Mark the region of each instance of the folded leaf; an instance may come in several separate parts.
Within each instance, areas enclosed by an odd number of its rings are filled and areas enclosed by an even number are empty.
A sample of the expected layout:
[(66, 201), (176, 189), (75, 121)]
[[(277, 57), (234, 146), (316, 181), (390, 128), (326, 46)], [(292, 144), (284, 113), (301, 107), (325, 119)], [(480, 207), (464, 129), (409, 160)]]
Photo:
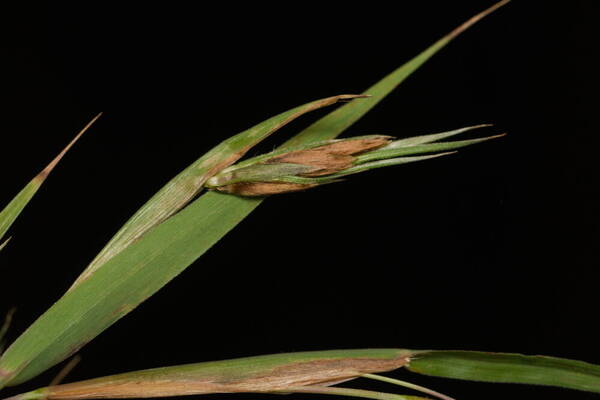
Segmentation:
[(397, 349), (366, 349), (362, 350), (341, 350), (279, 354), (176, 366), (138, 371), (73, 383), (47, 387), (15, 397), (14, 399), (61, 399), (68, 400), (102, 398), (143, 398), (218, 393), (258, 392), (263, 393), (289, 391), (293, 388), (309, 387), (333, 384), (342, 381), (357, 378), (366, 373), (389, 371), (405, 366), (412, 354), (410, 351)]
[[(27, 184), (5, 208), (0, 213), (0, 242), (10, 227), (41, 186), (49, 174), (59, 162), (67, 152), (76, 142), (100, 116), (99, 114), (91, 120), (76, 136), (44, 169)], [(0, 250), (7, 244), (8, 239), (0, 244)]]
[(492, 353), (461, 351), (423, 351), (416, 354), (407, 367), (410, 371), (422, 374), (440, 377), (486, 382), (515, 383), (553, 386), (600, 393), (600, 366), (579, 361), (543, 356), (529, 356), (518, 354)]

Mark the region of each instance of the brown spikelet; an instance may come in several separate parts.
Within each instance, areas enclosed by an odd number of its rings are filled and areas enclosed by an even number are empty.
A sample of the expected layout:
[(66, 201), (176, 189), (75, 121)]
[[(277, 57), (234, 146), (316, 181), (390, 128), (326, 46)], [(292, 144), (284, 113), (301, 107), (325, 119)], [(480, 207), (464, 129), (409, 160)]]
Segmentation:
[(316, 148), (307, 150), (295, 151), (272, 158), (268, 163), (286, 163), (299, 164), (313, 167), (314, 170), (302, 175), (304, 176), (320, 176), (334, 173), (350, 167), (354, 161), (354, 156), (338, 154), (329, 152), (327, 146), (323, 146)]
[(342, 155), (358, 155), (369, 151), (378, 149), (389, 144), (393, 139), (392, 137), (380, 135), (381, 136), (374, 136), (363, 138), (351, 139), (334, 141), (330, 144), (326, 145), (330, 152)]
[(269, 159), (266, 163), (288, 163), (312, 166), (315, 170), (302, 174), (301, 176), (313, 177), (331, 174), (344, 170), (352, 166), (355, 160), (354, 156), (362, 153), (380, 148), (390, 143), (391, 138), (387, 136), (373, 136), (373, 137), (333, 141), (330, 143), (314, 148), (289, 152)]

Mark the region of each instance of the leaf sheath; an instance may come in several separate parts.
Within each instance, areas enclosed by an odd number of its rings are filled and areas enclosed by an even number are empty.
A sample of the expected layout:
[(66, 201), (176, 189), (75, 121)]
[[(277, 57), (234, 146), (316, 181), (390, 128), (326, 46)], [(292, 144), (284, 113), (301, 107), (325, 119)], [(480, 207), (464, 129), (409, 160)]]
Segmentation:
[(21, 398), (36, 398), (71, 400), (99, 398), (142, 398), (217, 393), (259, 392), (264, 393), (284, 391), (290, 388), (318, 385), (326, 385), (359, 377), (365, 373), (389, 371), (403, 366), (410, 360), (411, 352), (397, 349), (364, 349), (362, 350), (341, 350), (279, 354), (176, 366), (138, 371), (40, 389)]

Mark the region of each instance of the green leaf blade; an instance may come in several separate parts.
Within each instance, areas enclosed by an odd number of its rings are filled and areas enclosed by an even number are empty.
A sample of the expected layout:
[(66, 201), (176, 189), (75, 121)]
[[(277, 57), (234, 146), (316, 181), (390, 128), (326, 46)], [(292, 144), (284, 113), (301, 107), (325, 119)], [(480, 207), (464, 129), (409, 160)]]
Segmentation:
[(552, 386), (600, 393), (600, 366), (579, 361), (543, 356), (529, 356), (518, 354), (474, 352), (464, 351), (425, 351), (416, 355), (416, 356), (407, 367), (410, 371), (431, 376), (476, 381), (503, 383), (515, 383)]
[(428, 60), (464, 31), (483, 18), (509, 2), (511, 0), (503, 0), (474, 16), (434, 43), (425, 50), (389, 74), (365, 91), (364, 94), (371, 96), (370, 102), (350, 103), (341, 107), (315, 122), (283, 145), (285, 148), (299, 146), (312, 142), (333, 139), (360, 119), (381, 101), (399, 85), (416, 71)]
[[(0, 239), (2, 239), (12, 225), (41, 186), (44, 180), (38, 175), (21, 190), (0, 213)], [(1, 245), (4, 247), (5, 243)]]
[(430, 58), (449, 42), (450, 38), (444, 37), (435, 43), (427, 49), (368, 89), (363, 93), (371, 97), (368, 102), (356, 103), (349, 103), (341, 107), (315, 122), (300, 133), (285, 143), (282, 148), (291, 148), (304, 145), (313, 142), (317, 142), (332, 139), (336, 137), (360, 119), (388, 95), (391, 91), (399, 85)]

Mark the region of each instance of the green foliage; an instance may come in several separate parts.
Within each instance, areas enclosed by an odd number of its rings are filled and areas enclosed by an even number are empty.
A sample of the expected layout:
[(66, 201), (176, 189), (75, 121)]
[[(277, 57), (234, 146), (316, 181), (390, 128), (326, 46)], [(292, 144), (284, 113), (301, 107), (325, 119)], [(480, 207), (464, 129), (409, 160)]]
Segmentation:
[[(318, 108), (310, 103), (268, 120), (256, 127), (238, 134), (212, 150), (166, 185), (122, 228), (68, 292), (26, 330), (6, 351), (0, 359), (0, 387), (19, 384), (32, 378), (71, 355), (174, 278), (247, 216), (261, 201), (208, 192), (171, 217), (167, 218), (190, 200), (199, 189), (194, 183), (198, 179), (202, 184), (213, 174), (235, 162), (253, 145), (264, 138), (302, 110), (308, 111)], [(435, 53), (457, 35), (456, 29), (365, 92), (370, 99), (348, 103), (322, 118), (284, 144), (287, 148), (334, 138), (368, 111)], [(168, 193), (173, 193), (175, 200), (169, 199)], [(200, 167), (200, 175), (192, 171)]]

